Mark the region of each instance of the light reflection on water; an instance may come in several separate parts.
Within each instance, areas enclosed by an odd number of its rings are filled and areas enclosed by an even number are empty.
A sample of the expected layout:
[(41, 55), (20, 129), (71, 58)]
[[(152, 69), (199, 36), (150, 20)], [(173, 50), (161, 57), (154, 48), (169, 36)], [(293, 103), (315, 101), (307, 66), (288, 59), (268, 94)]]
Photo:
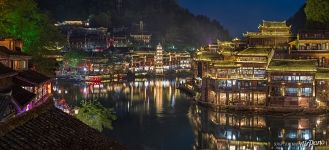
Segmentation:
[[(85, 99), (99, 101), (106, 107), (113, 107), (119, 119), (114, 122), (114, 130), (103, 130), (104, 134), (117, 140), (131, 149), (171, 149), (225, 149), (229, 150), (266, 149), (314, 149), (314, 147), (306, 148), (300, 145), (287, 145), (309, 140), (322, 141), (328, 142), (328, 116), (324, 115), (320, 116), (304, 116), (300, 117), (296, 116), (292, 117), (254, 115), (250, 114), (218, 113), (193, 104), (188, 96), (184, 95), (177, 89), (175, 80), (141, 80), (141, 81), (122, 83), (91, 84), (70, 82), (66, 81), (55, 81), (54, 86), (54, 92), (56, 97), (64, 97), (68, 106), (72, 109), (80, 104), (81, 100)], [(284, 142), (283, 147), (278, 146)], [(187, 80), (178, 80), (184, 82)]]
[[(329, 119), (327, 115), (311, 116), (284, 116), (276, 115), (268, 116), (253, 114), (220, 113), (194, 105), (190, 109), (190, 113), (189, 117), (192, 123), (195, 137), (195, 141), (193, 147), (195, 149), (218, 149), (231, 150), (244, 149), (255, 149), (259, 150), (274, 149), (281, 150), (285, 149), (298, 150), (309, 150), (322, 148), (329, 149), (327, 145), (329, 138), (327, 134)], [(308, 146), (302, 145), (309, 141), (317, 142), (318, 146)]]

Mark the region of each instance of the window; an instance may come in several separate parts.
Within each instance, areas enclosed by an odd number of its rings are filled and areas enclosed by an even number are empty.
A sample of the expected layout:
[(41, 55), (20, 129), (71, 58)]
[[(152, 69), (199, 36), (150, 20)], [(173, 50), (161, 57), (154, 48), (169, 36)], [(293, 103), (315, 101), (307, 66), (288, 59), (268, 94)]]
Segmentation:
[(301, 96), (311, 96), (312, 94), (312, 88), (301, 88)]
[(297, 96), (297, 90), (298, 92), (297, 88), (286, 88), (286, 96)]

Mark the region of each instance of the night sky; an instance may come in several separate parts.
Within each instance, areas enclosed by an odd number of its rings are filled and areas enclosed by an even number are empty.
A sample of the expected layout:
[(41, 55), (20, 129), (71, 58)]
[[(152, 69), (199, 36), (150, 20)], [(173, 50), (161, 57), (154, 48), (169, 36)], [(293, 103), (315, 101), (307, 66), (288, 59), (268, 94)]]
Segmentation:
[(243, 32), (244, 33), (247, 31), (257, 31), (258, 26), (262, 20), (286, 20), (295, 14), (302, 6), (305, 2), (305, 0), (179, 0), (181, 6), (188, 9), (194, 14), (200, 15), (204, 15), (217, 20), (224, 26), (224, 28), (228, 29), (231, 35), (235, 37), (241, 37)]

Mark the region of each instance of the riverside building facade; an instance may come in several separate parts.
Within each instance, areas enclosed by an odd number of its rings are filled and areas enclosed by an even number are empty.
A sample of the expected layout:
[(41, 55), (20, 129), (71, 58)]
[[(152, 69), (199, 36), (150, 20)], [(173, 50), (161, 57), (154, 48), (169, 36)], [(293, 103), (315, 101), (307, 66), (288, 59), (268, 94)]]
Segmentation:
[[(297, 37), (293, 37), (290, 31), (290, 27), (284, 22), (264, 21), (259, 27), (260, 32), (248, 32), (244, 34), (248, 47), (241, 50), (233, 46), (223, 47), (218, 42), (218, 48), (214, 49), (209, 46), (201, 49), (197, 52), (193, 62), (194, 78), (201, 80), (201, 96), (198, 102), (216, 107), (229, 107), (254, 110), (261, 109), (268, 110), (268, 109), (281, 111), (280, 108), (287, 108), (287, 110), (304, 109), (315, 110), (319, 108), (327, 108), (328, 99), (326, 98), (328, 85), (329, 69), (327, 68), (328, 46), (327, 32), (321, 32), (321, 34), (308, 33), (299, 33)], [(232, 40), (231, 45), (234, 44)]]

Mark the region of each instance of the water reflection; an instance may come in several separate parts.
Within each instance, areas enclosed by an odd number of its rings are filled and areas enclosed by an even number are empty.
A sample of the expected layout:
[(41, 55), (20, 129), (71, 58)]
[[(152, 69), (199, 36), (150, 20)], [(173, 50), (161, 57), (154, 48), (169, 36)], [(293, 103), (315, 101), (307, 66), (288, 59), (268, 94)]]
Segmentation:
[[(131, 149), (168, 149), (172, 150), (177, 149), (207, 149), (230, 150), (251, 150), (274, 149), (283, 150), (287, 149), (296, 150), (329, 149), (329, 147), (325, 147), (328, 141), (328, 127), (329, 119), (328, 115), (314, 116), (266, 116), (253, 114), (220, 113), (191, 104), (190, 98), (180, 92), (176, 87), (176, 82), (185, 82), (185, 80), (142, 80), (133, 82), (121, 83), (116, 82), (110, 83), (99, 84), (77, 83), (57, 80), (54, 84), (54, 95), (59, 99), (57, 103), (68, 112), (72, 112), (76, 106), (80, 105), (82, 100), (86, 99), (100, 102), (105, 108), (114, 108), (118, 118), (113, 125), (115, 130), (103, 130), (104, 134), (117, 140)], [(324, 145), (315, 147), (314, 146), (306, 147), (302, 145), (302, 142), (311, 140), (323, 142)]]
[[(145, 149), (191, 149), (193, 142), (193, 134), (191, 125), (187, 116), (191, 101), (189, 97), (179, 91), (176, 87), (176, 82), (185, 82), (185, 79), (165, 80), (141, 80), (133, 82), (128, 82), (122, 83), (116, 82), (100, 84), (77, 83), (58, 80), (54, 82), (54, 93), (58, 100), (58, 104), (65, 104), (62, 108), (66, 109), (69, 107), (71, 109), (80, 104), (83, 99), (97, 101), (107, 108), (114, 108), (114, 110), (118, 119), (113, 122), (113, 130), (104, 129), (103, 134), (115, 139), (129, 148), (134, 150)], [(68, 90), (67, 94), (64, 92), (58, 92)]]
[(193, 125), (195, 138), (195, 142), (192, 149), (209, 149), (232, 150), (241, 150), (276, 149), (280, 150), (282, 149), (303, 150), (305, 149), (310, 150), (314, 149), (314, 146), (307, 146), (303, 145), (310, 141), (319, 142), (314, 144), (322, 145), (315, 148), (320, 148), (328, 149), (329, 147), (326, 147), (328, 140), (327, 132), (328, 124), (328, 116), (291, 116), (287, 117), (279, 116), (268, 116), (245, 114), (224, 113), (220, 113), (205, 109), (205, 108), (197, 106), (192, 106), (190, 109), (190, 119)]
[[(109, 100), (113, 102), (115, 101), (115, 107), (120, 107), (119, 111), (123, 110), (127, 112), (134, 111), (140, 107), (139, 103), (145, 103), (146, 111), (148, 112), (150, 108), (150, 102), (155, 104), (156, 113), (163, 113), (164, 101), (169, 101), (170, 106), (174, 108), (176, 96), (179, 96), (179, 92), (176, 88), (176, 80), (141, 80), (133, 82), (125, 83), (114, 82), (110, 83), (101, 83), (97, 84), (80, 82), (82, 83), (75, 83), (67, 81), (60, 80), (56, 80), (53, 87), (54, 95), (59, 99), (64, 98), (70, 106), (74, 106), (78, 105), (83, 100)], [(186, 82), (186, 79), (179, 79), (180, 82)]]

